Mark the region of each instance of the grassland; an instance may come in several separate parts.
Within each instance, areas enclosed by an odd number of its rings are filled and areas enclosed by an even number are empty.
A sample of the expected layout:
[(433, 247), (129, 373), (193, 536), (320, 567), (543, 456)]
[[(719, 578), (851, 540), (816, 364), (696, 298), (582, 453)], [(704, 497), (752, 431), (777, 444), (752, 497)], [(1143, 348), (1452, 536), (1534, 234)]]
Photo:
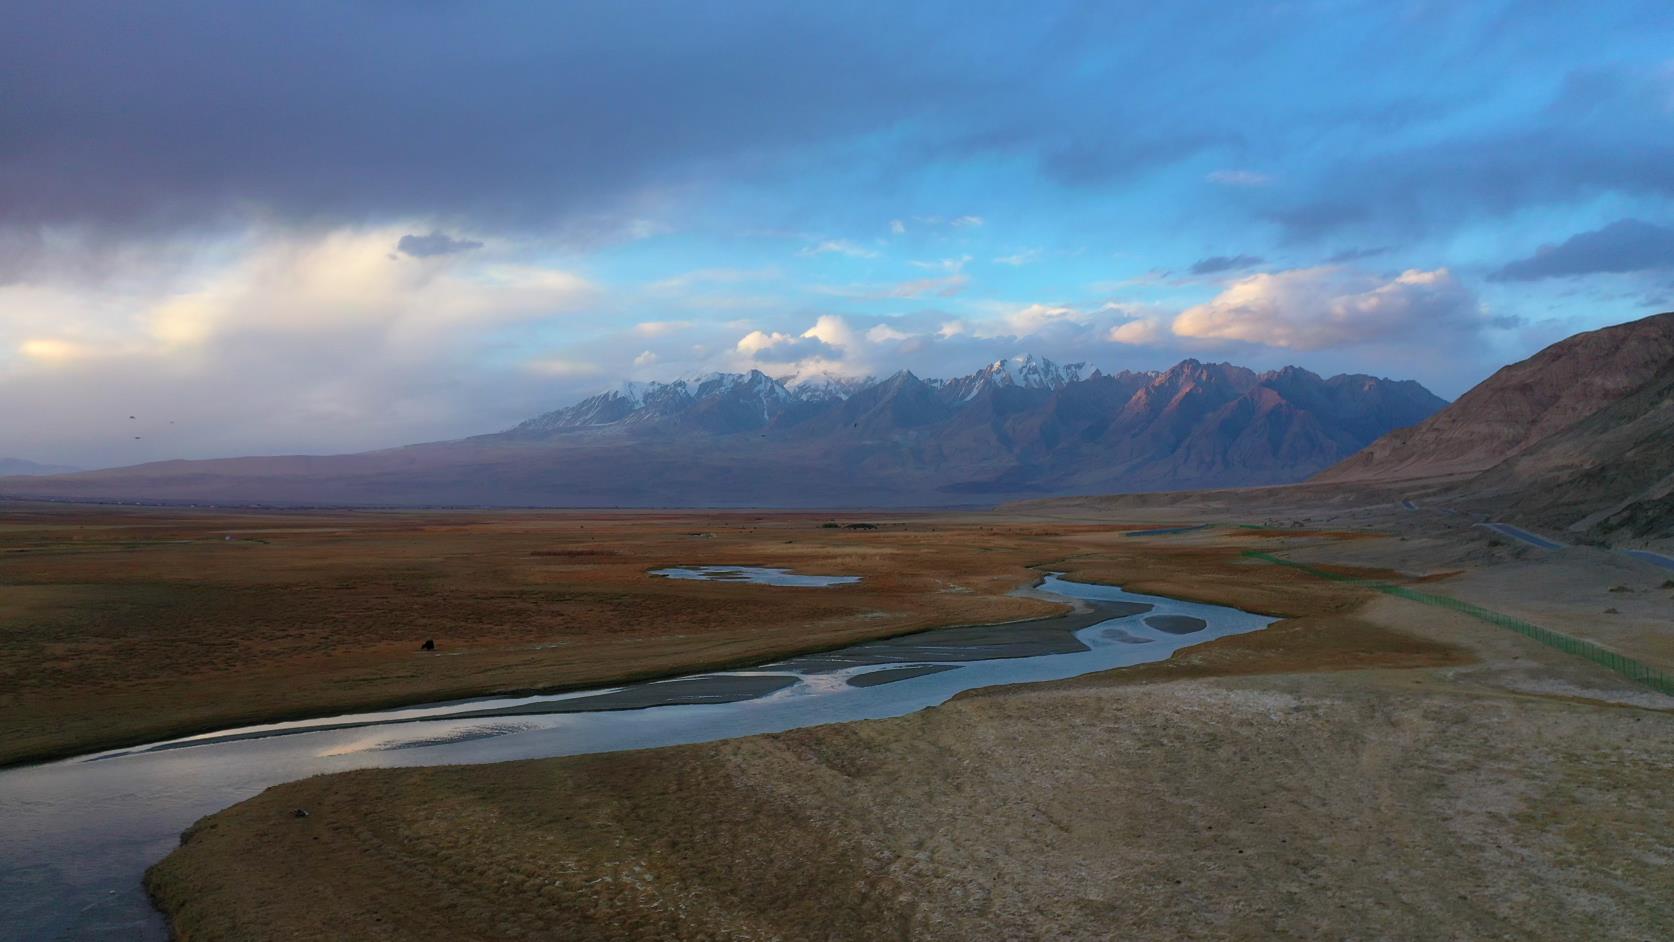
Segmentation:
[[(1062, 548), (1060, 565), (1076, 577), (1289, 615), (1271, 629), (1192, 648), (1169, 661), (1051, 684), (976, 691), (917, 715), (696, 746), (478, 767), (362, 771), (289, 783), (202, 821), (147, 882), (182, 939), (323, 939), (347, 931), (361, 939), (892, 939), (1659, 938), (1674, 917), (1663, 883), (1674, 854), (1674, 703), (1593, 665), (1471, 618), (1252, 561), (1240, 554), (1255, 545), (1354, 574), (1439, 591), (1496, 590), (1496, 572), (1532, 565), (1546, 577), (1520, 593), (1522, 611), (1556, 617), (1626, 598), (1622, 625), (1564, 620), (1554, 627), (1625, 641), (1648, 635), (1670, 599), (1648, 572), (1626, 593), (1610, 591), (1614, 563), (1585, 557), (1563, 569), (1474, 535), (1374, 537), (1363, 531), (1215, 531), (1144, 540), (1089, 526), (1075, 533), (1028, 536)], [(1020, 536), (1041, 523), (1013, 520)]]
[[(3, 504), (0, 515), (0, 766), (252, 722), (495, 693), (565, 689), (754, 661), (940, 625), (1003, 621), (1051, 613), (1053, 605), (1007, 594), (1036, 575), (1026, 567), (1070, 552), (1065, 536), (1113, 532), (1111, 526), (1048, 528), (976, 517), (904, 515), (837, 518), (875, 523), (877, 530), (829, 529), (829, 515), (692, 513), (250, 512)], [(670, 564), (753, 564), (865, 577), (839, 592), (666, 580), (646, 572)], [(438, 644), (434, 655), (418, 651), (426, 638)]]

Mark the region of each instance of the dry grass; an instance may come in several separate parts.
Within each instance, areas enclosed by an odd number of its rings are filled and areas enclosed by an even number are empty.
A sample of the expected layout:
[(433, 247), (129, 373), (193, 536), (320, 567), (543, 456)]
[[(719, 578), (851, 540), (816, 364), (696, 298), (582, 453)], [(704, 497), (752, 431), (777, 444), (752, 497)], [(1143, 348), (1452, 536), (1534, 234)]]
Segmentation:
[[(806, 729), (701, 746), (476, 767), (363, 771), (287, 784), (200, 822), (182, 848), (150, 872), (147, 884), (183, 939), (612, 940), (1483, 938), (1652, 939), (1674, 916), (1659, 886), (1674, 855), (1674, 714), (1507, 691), (1501, 675), (1528, 669), (1522, 646), (1487, 627), (1322, 580), (1274, 580), (1273, 568), (1247, 566), (1232, 547), (1086, 539), (1074, 574), (1295, 615), (1265, 632), (1216, 640), (1164, 662), (1050, 684), (973, 692), (944, 707), (890, 720)], [(1541, 664), (1561, 676), (1574, 659)]]
[[(13, 504), (0, 520), (0, 765), (246, 723), (491, 693), (561, 689), (754, 661), (939, 625), (1007, 620), (1050, 613), (1052, 605), (1006, 594), (1035, 576), (1026, 566), (1060, 555), (1065, 532), (968, 516), (867, 516), (882, 526), (872, 531), (821, 528), (827, 517), (803, 514), (509, 513), (430, 512), (234, 513)], [(645, 571), (670, 564), (755, 564), (865, 576), (861, 584), (819, 591), (667, 580)], [(427, 637), (438, 641), (437, 655), (417, 651)]]

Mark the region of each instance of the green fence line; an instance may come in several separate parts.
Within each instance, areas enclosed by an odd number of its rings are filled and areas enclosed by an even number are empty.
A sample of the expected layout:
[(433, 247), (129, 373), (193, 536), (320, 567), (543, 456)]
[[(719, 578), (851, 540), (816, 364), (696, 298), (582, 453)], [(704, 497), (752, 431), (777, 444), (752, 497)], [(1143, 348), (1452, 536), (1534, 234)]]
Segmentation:
[(1674, 695), (1674, 676), (1634, 659), (1591, 642), (1525, 622), (1500, 613), (1449, 597), (1422, 592), (1385, 582), (1332, 573), (1307, 564), (1281, 558), (1267, 552), (1247, 550), (1242, 555), (1302, 571), (1330, 580), (1352, 584), (1394, 596), (1455, 611), (1513, 631), (1560, 651), (1584, 658), (1664, 694)]

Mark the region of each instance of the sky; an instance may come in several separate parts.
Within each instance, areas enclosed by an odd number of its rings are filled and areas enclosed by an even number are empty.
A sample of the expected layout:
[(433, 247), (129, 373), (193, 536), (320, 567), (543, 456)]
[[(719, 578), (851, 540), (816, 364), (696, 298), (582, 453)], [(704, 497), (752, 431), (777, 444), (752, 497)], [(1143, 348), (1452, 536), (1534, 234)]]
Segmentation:
[(0, 455), (94, 468), (176, 457), (359, 450), (494, 431), (617, 383), (757, 368), (775, 377), (965, 374), (996, 358), (1028, 353), (1110, 369), (1163, 369), (1183, 358), (1417, 379), (1450, 399), (1499, 368), (1571, 333), (1674, 309), (1674, 8), (1665, 2), (901, 3), (609, 2), (98, 3), (9, 4), (0, 60)]

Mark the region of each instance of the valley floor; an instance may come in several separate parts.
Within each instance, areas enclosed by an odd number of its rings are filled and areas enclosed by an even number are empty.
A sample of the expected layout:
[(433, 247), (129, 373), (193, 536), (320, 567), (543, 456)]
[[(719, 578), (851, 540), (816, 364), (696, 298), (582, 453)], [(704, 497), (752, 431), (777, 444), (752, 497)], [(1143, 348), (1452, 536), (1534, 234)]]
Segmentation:
[(1254, 547), (1334, 573), (1463, 599), (1614, 648), (1674, 673), (1674, 587), (1658, 569), (1600, 550), (1541, 551), (1392, 507), (1295, 512), (1280, 530), (1223, 526), (1143, 538), (1124, 534), (1147, 523), (1227, 521), (1224, 507), (1096, 508), (1077, 503), (964, 519), (948, 554), (999, 545), (1082, 579), (1289, 616), (1269, 630), (1197, 646), (1166, 662), (1049, 684), (977, 691), (920, 714), (694, 746), (486, 766), (361, 771), (289, 783), (202, 821), (148, 882), (182, 939), (529, 939), (1410, 938), (1663, 938), (1674, 920), (1665, 880), (1674, 852), (1674, 698), (1486, 621), (1245, 556)]
[[(0, 503), (0, 766), (248, 724), (482, 695), (571, 689), (754, 662), (942, 625), (1007, 621), (1055, 613), (1060, 606), (1008, 594), (1037, 576), (1028, 566), (1063, 555), (1066, 534), (1113, 531), (1111, 526), (1047, 527), (974, 515), (840, 515), (683, 512), (262, 512)], [(665, 579), (648, 573), (659, 567), (703, 564), (788, 566), (807, 573), (863, 576), (838, 592)]]

